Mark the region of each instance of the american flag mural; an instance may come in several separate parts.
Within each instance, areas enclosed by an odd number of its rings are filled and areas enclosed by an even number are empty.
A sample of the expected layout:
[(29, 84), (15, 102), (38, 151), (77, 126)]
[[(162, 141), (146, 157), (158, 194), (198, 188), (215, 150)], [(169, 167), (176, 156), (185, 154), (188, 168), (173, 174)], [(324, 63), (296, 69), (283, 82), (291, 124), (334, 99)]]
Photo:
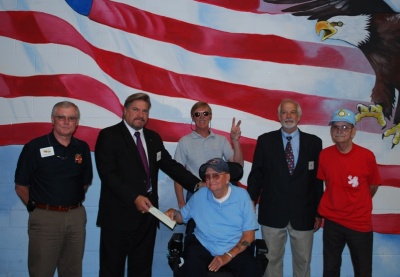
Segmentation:
[[(165, 141), (173, 147), (182, 136), (190, 132), (190, 108), (197, 101), (209, 102), (213, 109), (212, 130), (228, 137), (232, 116), (242, 120), (242, 145), (245, 161), (245, 174), (241, 185), (246, 186), (257, 136), (280, 127), (277, 117), (277, 106), (283, 98), (294, 98), (302, 105), (303, 113), (299, 129), (321, 136), (325, 147), (332, 144), (327, 124), (333, 111), (343, 106), (356, 112), (358, 104), (369, 105), (371, 92), (375, 81), (375, 74), (368, 61), (358, 48), (340, 41), (322, 41), (315, 31), (315, 21), (281, 11), (288, 5), (275, 5), (256, 0), (237, 1), (225, 0), (148, 0), (50, 0), (1, 0), (0, 8), (0, 148), (23, 144), (33, 138), (46, 133), (51, 129), (50, 112), (54, 103), (66, 99), (76, 102), (81, 111), (81, 120), (76, 136), (87, 141), (93, 151), (99, 130), (120, 121), (123, 101), (131, 94), (140, 91), (150, 94), (152, 105), (148, 127), (159, 132)], [(400, 170), (399, 145), (393, 146), (392, 137), (382, 137), (383, 130), (375, 118), (363, 118), (357, 125), (358, 132), (354, 142), (373, 150), (378, 161), (383, 183), (374, 200), (374, 231), (383, 234), (400, 234)], [(392, 1), (395, 8), (399, 3)], [(388, 121), (388, 128), (394, 124)]]

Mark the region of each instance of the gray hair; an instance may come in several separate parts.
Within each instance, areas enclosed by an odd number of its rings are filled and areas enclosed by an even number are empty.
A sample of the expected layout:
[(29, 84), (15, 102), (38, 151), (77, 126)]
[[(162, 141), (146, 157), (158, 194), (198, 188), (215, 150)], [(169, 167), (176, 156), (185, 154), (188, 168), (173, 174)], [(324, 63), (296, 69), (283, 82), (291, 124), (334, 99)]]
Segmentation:
[(286, 99), (282, 100), (282, 101), (278, 107), (278, 115), (279, 115), (281, 111), (281, 107), (286, 103), (293, 103), (296, 107), (298, 115), (301, 116), (302, 114), (302, 110), (300, 104), (296, 101), (292, 99)]
[(58, 108), (67, 108), (74, 107), (76, 111), (76, 115), (79, 120), (80, 118), (80, 111), (77, 105), (69, 101), (61, 101), (63, 102), (59, 102), (54, 105), (52, 110), (51, 115), (52, 117), (55, 116), (55, 113)]

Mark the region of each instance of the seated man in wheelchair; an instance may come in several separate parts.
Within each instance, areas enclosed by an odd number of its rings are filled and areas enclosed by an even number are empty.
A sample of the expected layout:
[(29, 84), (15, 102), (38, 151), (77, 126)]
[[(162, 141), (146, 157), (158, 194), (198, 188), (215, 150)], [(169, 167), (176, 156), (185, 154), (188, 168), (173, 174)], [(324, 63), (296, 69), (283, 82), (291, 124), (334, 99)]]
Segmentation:
[(208, 271), (218, 271), (223, 265), (227, 268), (236, 276), (260, 276), (259, 268), (255, 260), (253, 251), (248, 247), (255, 240), (255, 232), (258, 228), (255, 212), (250, 197), (245, 189), (234, 186), (229, 182), (230, 176), (228, 164), (222, 159), (215, 158), (208, 161), (200, 167), (199, 172), (202, 179), (206, 181), (206, 186), (197, 191), (181, 210), (170, 209), (164, 213), (179, 224), (186, 223), (192, 218), (196, 223), (193, 235), (186, 236), (185, 241), (186, 246), (183, 255), (184, 263), (177, 276), (205, 277)]

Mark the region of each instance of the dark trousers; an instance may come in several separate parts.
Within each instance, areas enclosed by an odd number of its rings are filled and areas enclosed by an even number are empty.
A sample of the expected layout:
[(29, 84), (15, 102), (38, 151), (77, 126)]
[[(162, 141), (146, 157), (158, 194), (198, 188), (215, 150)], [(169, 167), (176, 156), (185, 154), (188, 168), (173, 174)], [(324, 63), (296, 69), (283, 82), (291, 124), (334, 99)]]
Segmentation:
[(142, 215), (141, 225), (135, 230), (120, 230), (112, 228), (101, 228), (100, 239), (100, 277), (123, 277), (125, 272), (125, 263), (127, 259), (127, 277), (152, 277), (152, 265), (157, 226), (157, 222), (154, 216), (148, 213)]
[(345, 246), (347, 244), (349, 249), (354, 271), (354, 277), (368, 277), (372, 276), (372, 261), (373, 239), (373, 232), (360, 232), (349, 229), (331, 221), (325, 219), (323, 231), (323, 260), (324, 264), (323, 273), (323, 277), (333, 277), (340, 276), (340, 270), (342, 259), (342, 253)]
[[(201, 245), (201, 244), (194, 235), (187, 235), (185, 239), (186, 240), (184, 254), (183, 252), (184, 264), (178, 274), (179, 277), (205, 277), (209, 271), (208, 266), (214, 258), (206, 248)], [(248, 248), (236, 256), (227, 264), (223, 267), (229, 270), (236, 277), (261, 276), (252, 251), (252, 248)]]

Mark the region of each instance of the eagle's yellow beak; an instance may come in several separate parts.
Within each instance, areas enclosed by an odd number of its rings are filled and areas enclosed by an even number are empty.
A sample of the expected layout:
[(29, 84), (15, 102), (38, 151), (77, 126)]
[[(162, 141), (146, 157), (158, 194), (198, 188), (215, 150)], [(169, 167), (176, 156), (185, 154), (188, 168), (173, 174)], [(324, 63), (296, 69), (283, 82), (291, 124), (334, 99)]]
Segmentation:
[(318, 21), (316, 25), (316, 31), (317, 35), (320, 35), (320, 32), (323, 31), (323, 35), (321, 40), (323, 41), (329, 38), (334, 35), (337, 31), (332, 25), (330, 22), (326, 21)]

